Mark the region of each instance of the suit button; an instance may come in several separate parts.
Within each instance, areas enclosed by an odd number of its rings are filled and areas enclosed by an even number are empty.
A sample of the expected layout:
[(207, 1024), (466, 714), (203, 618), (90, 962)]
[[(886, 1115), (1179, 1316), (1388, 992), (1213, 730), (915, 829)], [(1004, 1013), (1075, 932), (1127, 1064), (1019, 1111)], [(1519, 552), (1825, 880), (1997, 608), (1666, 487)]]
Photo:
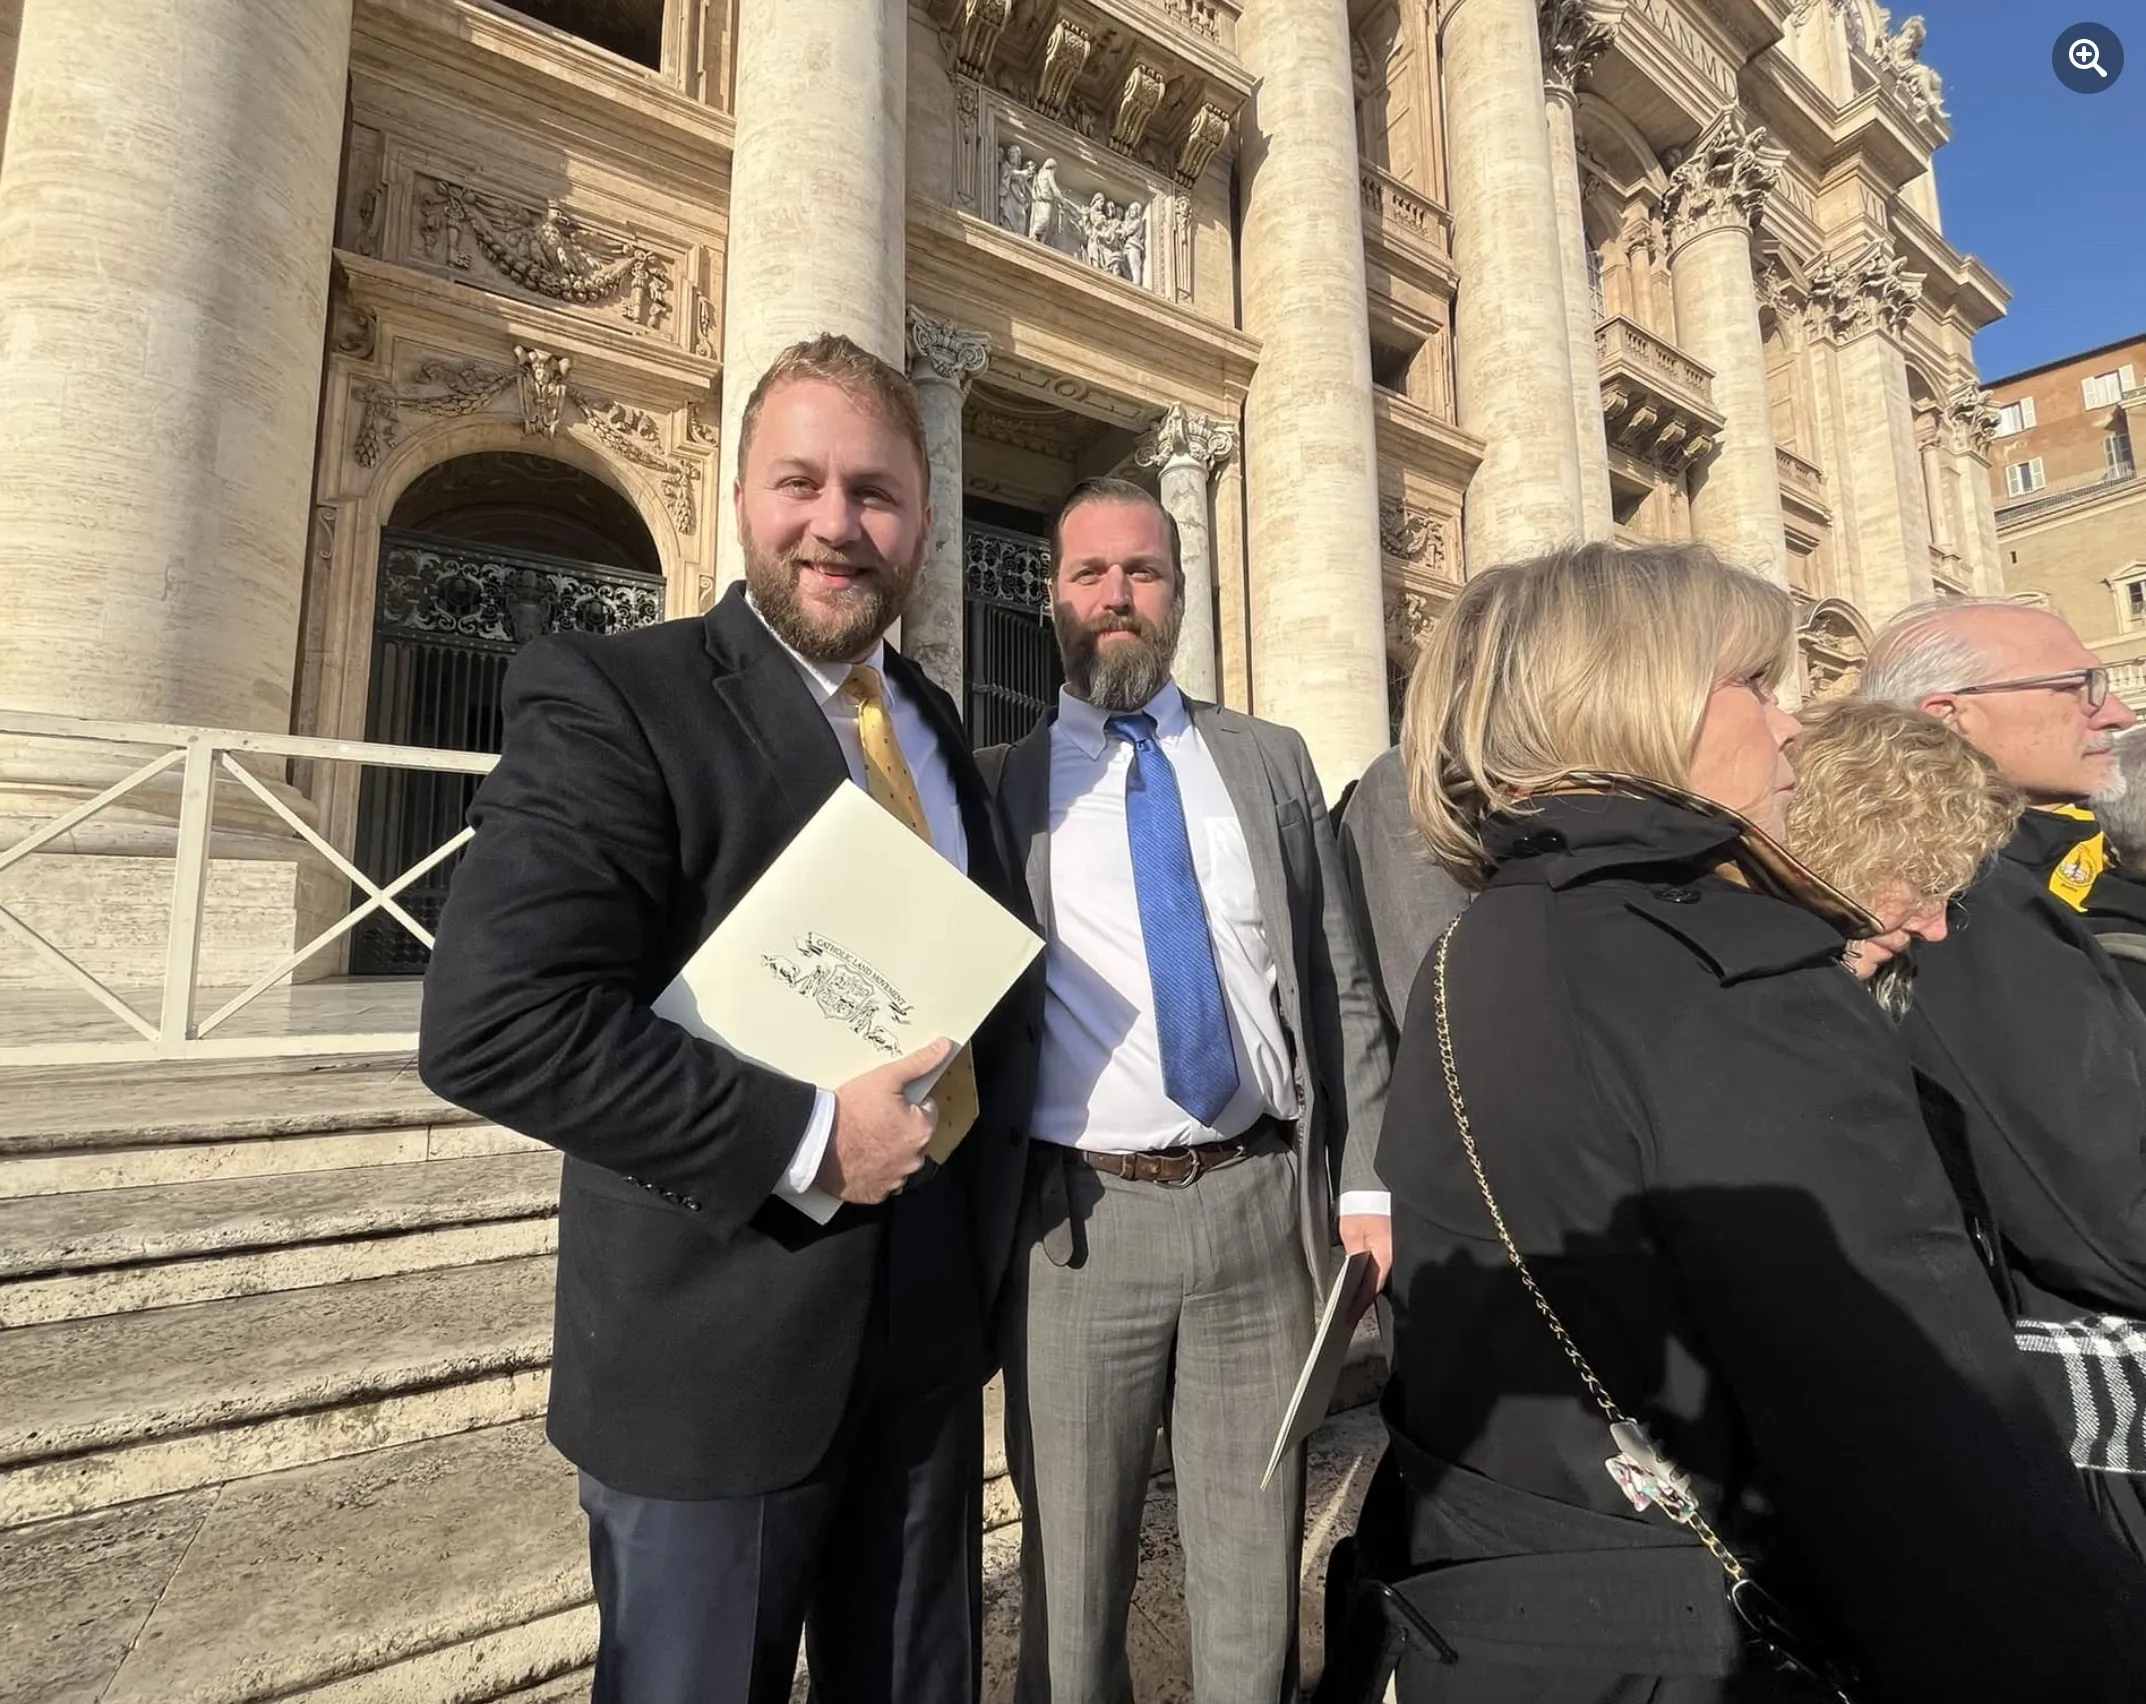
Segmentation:
[(1689, 885), (1674, 885), (1658, 890), (1658, 897), (1667, 902), (1680, 905), (1697, 903), (1700, 898), (1699, 890)]

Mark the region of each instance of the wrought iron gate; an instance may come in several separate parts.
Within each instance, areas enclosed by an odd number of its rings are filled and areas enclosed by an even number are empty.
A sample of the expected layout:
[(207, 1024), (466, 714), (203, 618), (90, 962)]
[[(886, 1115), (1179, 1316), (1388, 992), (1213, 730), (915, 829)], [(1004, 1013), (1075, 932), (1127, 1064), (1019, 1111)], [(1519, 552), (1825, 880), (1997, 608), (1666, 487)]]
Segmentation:
[(1028, 734), (1056, 700), (1063, 673), (1050, 618), (1050, 568), (1048, 539), (971, 519), (964, 521), (965, 714), (972, 746), (981, 747), (1018, 740)]
[[(501, 688), (508, 663), (523, 644), (549, 631), (612, 632), (654, 624), (663, 616), (663, 585), (660, 577), (405, 532), (383, 532), (376, 598), (367, 741), (497, 753), (501, 739)], [(458, 830), (478, 782), (475, 777), (417, 771), (367, 769), (361, 789), (354, 863), (376, 881), (387, 881)], [(426, 966), (427, 950), (391, 919), (375, 913), (354, 930), (350, 969), (354, 975), (416, 974)], [(428, 929), (435, 928), (458, 854), (399, 896), (411, 915)]]

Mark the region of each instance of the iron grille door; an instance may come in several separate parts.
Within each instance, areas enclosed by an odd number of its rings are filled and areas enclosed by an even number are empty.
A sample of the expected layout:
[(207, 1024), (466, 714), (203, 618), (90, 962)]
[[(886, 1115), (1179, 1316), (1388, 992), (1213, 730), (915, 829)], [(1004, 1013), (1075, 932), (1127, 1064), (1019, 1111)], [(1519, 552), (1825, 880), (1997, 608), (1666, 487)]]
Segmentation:
[[(366, 736), (369, 741), (495, 753), (500, 749), (502, 684), (510, 658), (528, 641), (551, 631), (613, 632), (651, 625), (663, 617), (663, 583), (659, 577), (400, 531), (382, 533)], [(369, 878), (384, 885), (460, 829), (479, 780), (475, 777), (367, 768), (362, 778), (354, 862)], [(423, 972), (429, 952), (393, 920), (376, 912), (353, 930), (352, 975), (405, 975)], [(435, 929), (459, 853), (400, 894), (400, 901), (426, 929)]]
[(1053, 705), (1064, 675), (1050, 617), (1050, 568), (1048, 539), (969, 519), (964, 524), (965, 713), (972, 746), (980, 748), (1024, 738)]

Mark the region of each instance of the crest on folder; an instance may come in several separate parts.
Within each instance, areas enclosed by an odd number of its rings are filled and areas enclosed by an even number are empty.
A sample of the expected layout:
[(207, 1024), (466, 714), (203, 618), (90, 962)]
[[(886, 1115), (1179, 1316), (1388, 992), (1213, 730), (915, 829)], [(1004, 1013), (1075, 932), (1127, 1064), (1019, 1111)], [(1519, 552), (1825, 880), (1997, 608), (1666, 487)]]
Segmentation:
[(794, 956), (763, 954), (762, 963), (777, 979), (814, 1003), (824, 1017), (840, 1023), (883, 1054), (897, 1057), (903, 1050), (892, 1026), (909, 1024), (914, 1012), (909, 1000), (866, 961), (824, 936), (810, 932), (797, 937)]

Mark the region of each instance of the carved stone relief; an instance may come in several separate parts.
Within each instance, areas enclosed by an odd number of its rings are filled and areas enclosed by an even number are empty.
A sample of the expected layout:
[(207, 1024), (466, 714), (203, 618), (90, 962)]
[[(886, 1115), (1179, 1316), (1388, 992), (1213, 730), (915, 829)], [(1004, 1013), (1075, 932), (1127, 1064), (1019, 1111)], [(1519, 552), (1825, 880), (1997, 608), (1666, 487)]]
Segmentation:
[(457, 272), (473, 271), (480, 257), (499, 275), (539, 296), (580, 306), (616, 304), (624, 320), (659, 330), (671, 312), (673, 289), (671, 262), (632, 236), (613, 237), (597, 232), (551, 199), (539, 209), (525, 208), (449, 180), (419, 177), (419, 241), (425, 256)]
[(517, 364), (524, 430), (531, 435), (555, 436), (559, 425), (560, 413), (567, 396), (567, 375), (571, 367), (570, 356), (518, 344), (514, 349)]
[(1878, 39), (1866, 45), (1863, 56), (1884, 86), (1890, 89), (1914, 118), (1925, 123), (1949, 118), (1942, 99), (1942, 81), (1938, 73), (1920, 60), (1927, 38), (1927, 24), (1921, 15), (1909, 15), (1897, 29), (1892, 28), (1890, 13), (1881, 6), (1875, 8), (1879, 30)]
[(1778, 167), (1764, 149), (1765, 128), (1748, 124), (1734, 103), (1725, 107), (1687, 150), (1673, 150), (1664, 162), (1670, 166), (1670, 184), (1662, 199), (1662, 213), (1673, 243), (1726, 226), (1757, 227), (1778, 177)]
[(1570, 97), (1593, 64), (1615, 39), (1614, 29), (1596, 18), (1584, 0), (1540, 0), (1538, 14), (1546, 89)]
[(1175, 164), (1176, 175), (1185, 183), (1195, 183), (1205, 172), (1227, 139), (1230, 126), (1229, 114), (1208, 102), (1200, 107), (1190, 123), (1186, 139)]
[(1385, 633), (1389, 658), (1403, 669), (1412, 667), (1421, 645), (1434, 623), (1436, 606), (1430, 595), (1407, 585), (1388, 581), (1384, 589)]
[(1043, 65), (1036, 87), (1037, 104), (1045, 113), (1055, 115), (1063, 112), (1074, 84), (1085, 68), (1094, 47), (1093, 37), (1087, 29), (1070, 19), (1061, 17), (1054, 25), (1045, 48)]
[(1436, 574), (1444, 571), (1446, 555), (1445, 534), (1436, 517), (1411, 507), (1398, 495), (1382, 495), (1378, 501), (1382, 552), (1393, 560), (1425, 567)]
[(1019, 142), (1006, 141), (998, 152), (996, 223), (1109, 274), (1149, 289), (1158, 287), (1150, 272), (1151, 249), (1157, 217), (1174, 198), (1164, 196), (1165, 208), (1135, 193), (1121, 203), (1095, 184), (1094, 174), (1077, 166), (1065, 167), (1054, 154), (1038, 159)]
[(1009, 16), (1010, 0), (963, 0), (960, 11), (954, 58), (959, 68), (970, 75), (982, 75), (987, 69)]
[(1827, 255), (1811, 268), (1808, 293), (1811, 329), (1838, 342), (1877, 328), (1896, 333), (1904, 329), (1922, 295), (1922, 277), (1909, 273), (1889, 238), (1882, 238), (1870, 244), (1853, 262), (1844, 264)]
[(1161, 105), (1167, 85), (1161, 69), (1136, 58), (1128, 66), (1120, 90), (1113, 117), (1110, 138), (1112, 145), (1127, 151), (1136, 150), (1144, 136), (1149, 122)]

